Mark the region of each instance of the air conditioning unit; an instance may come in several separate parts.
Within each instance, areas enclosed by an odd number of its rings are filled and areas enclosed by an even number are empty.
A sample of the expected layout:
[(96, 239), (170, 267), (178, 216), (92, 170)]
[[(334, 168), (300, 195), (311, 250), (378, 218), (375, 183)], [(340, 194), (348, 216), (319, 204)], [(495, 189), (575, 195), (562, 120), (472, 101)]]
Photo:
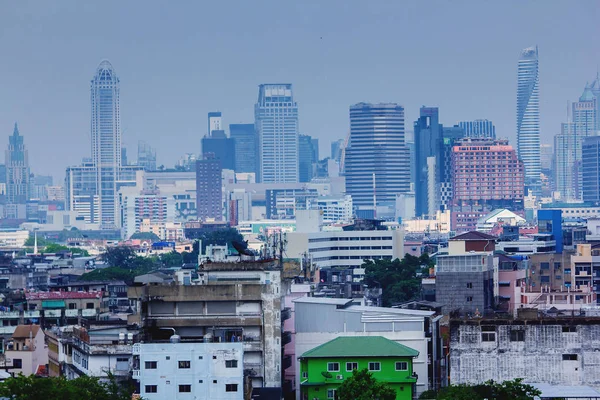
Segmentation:
[(336, 379), (338, 380), (342, 380), (343, 379), (343, 375), (336, 375)]

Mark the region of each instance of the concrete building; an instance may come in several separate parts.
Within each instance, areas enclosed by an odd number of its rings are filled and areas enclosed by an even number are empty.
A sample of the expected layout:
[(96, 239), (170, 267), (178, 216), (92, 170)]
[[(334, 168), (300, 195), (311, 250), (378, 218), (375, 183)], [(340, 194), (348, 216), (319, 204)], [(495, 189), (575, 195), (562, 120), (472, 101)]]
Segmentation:
[(448, 255), (438, 254), (436, 258), (437, 262), (435, 269), (436, 273), (436, 302), (443, 304), (443, 313), (447, 313), (457, 311), (461, 313), (483, 313), (491, 310), (494, 305), (494, 255), (496, 237), (474, 231), (457, 236), (449, 240)]
[[(295, 355), (303, 354), (338, 337), (367, 337), (380, 336), (416, 350), (419, 355), (413, 360), (413, 370), (418, 377), (416, 384), (417, 396), (425, 390), (438, 388), (447, 383), (443, 366), (443, 358), (439, 328), (439, 317), (432, 311), (426, 311), (392, 308), (373, 307), (352, 305), (352, 299), (335, 299), (308, 297), (303, 297), (295, 300)], [(296, 383), (303, 381), (300, 371), (299, 362), (295, 361), (297, 365)], [(300, 386), (296, 384), (298, 395)]]
[(295, 219), (296, 211), (308, 209), (309, 204), (320, 197), (317, 189), (309, 188), (303, 188), (301, 189), (267, 189), (265, 193), (266, 219)]
[(44, 367), (48, 362), (48, 353), (45, 341), (45, 336), (43, 331), (39, 325), (18, 325), (14, 331), (10, 339), (3, 344), (5, 344), (4, 353), (6, 365), (11, 367), (11, 371), (15, 374), (31, 375), (37, 373), (40, 367)]
[(156, 163), (156, 150), (144, 141), (138, 141), (137, 156), (137, 165), (143, 168), (144, 171), (156, 171), (157, 168)]
[(0, 229), (0, 247), (5, 247), (20, 248), (24, 247), (25, 243), (29, 237), (29, 231), (25, 230), (15, 229), (10, 229)]
[(544, 383), (562, 386), (575, 385), (587, 385), (600, 388), (600, 372), (597, 366), (598, 354), (597, 350), (600, 333), (600, 321), (598, 317), (564, 318), (545, 315), (542, 319), (535, 310), (531, 315), (522, 312), (519, 317), (514, 319), (450, 319), (450, 379), (453, 384), (479, 384), (489, 380), (500, 382), (521, 378), (528, 382)]
[(196, 161), (196, 211), (198, 219), (205, 220), (210, 218), (221, 222), (223, 215), (222, 200), (223, 192), (221, 178), (222, 172), (221, 161), (209, 155), (205, 155), (205, 159)]
[(121, 224), (124, 237), (128, 239), (135, 233), (145, 231), (144, 226), (154, 225), (156, 231), (166, 227), (167, 223), (175, 221), (175, 199), (171, 196), (161, 194), (159, 190), (144, 190), (140, 191), (135, 187), (133, 188), (126, 188), (119, 190), (122, 212), (122, 220)]
[(259, 88), (258, 100), (255, 106), (255, 126), (259, 138), (260, 160), (260, 182), (269, 183), (296, 183), (299, 179), (299, 164), (298, 160), (299, 148), (299, 139), (298, 106), (294, 98), (291, 84), (261, 84)]
[[(315, 158), (315, 149), (313, 145), (313, 139), (310, 135), (305, 135), (299, 134), (299, 182), (310, 182), (313, 177), (313, 167), (319, 160)], [(318, 148), (317, 151), (318, 154)]]
[(228, 138), (224, 130), (213, 130), (211, 136), (205, 136), (202, 140), (202, 153), (205, 158), (208, 154), (212, 154), (212, 158), (220, 160), (222, 169), (227, 169), (234, 170), (235, 166), (235, 143), (234, 139)]
[(347, 194), (351, 195), (355, 206), (372, 212), (369, 218), (373, 218), (376, 206), (387, 206), (393, 210), (397, 194), (408, 192), (410, 188), (410, 173), (409, 154), (405, 141), (404, 107), (394, 103), (384, 103), (378, 104), (360, 103), (350, 107), (350, 134), (348, 144), (345, 153), (345, 173)]
[(523, 225), (527, 222), (524, 218), (507, 209), (496, 209), (489, 213), (484, 216), (477, 221), (476, 230), (480, 232), (489, 233), (493, 228), (499, 224), (511, 226), (516, 226)]
[(212, 400), (243, 400), (244, 396), (243, 344), (239, 342), (233, 343), (177, 343), (137, 343), (133, 345), (134, 364), (133, 378), (139, 381), (140, 395), (145, 399), (152, 400), (165, 399), (182, 400), (190, 398)]
[(348, 222), (352, 221), (353, 213), (353, 203), (351, 195), (339, 196), (341, 197), (333, 196), (320, 196), (314, 199), (307, 199), (307, 209), (318, 209), (322, 214), (323, 223), (342, 222)]
[(242, 342), (244, 374), (250, 377), (253, 387), (282, 387), (282, 346), (289, 342), (291, 333), (282, 332), (281, 296), (284, 291), (280, 269), (271, 261), (236, 263), (214, 262), (203, 264), (197, 272), (181, 277), (182, 281), (176, 285), (154, 284), (129, 288), (129, 297), (134, 305), (134, 314), (129, 317), (129, 323), (138, 323), (144, 331), (144, 342), (149, 343), (169, 339), (174, 328), (183, 342), (190, 340), (208, 343), (235, 343)]

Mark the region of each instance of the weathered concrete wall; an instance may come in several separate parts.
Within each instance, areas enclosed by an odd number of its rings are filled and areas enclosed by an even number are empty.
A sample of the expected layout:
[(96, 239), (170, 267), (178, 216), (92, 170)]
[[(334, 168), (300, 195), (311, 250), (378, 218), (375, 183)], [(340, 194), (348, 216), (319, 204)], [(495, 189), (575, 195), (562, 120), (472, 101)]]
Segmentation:
[[(536, 382), (560, 385), (588, 385), (600, 389), (600, 321), (593, 323), (573, 323), (572, 319), (561, 322), (548, 322), (548, 325), (538, 323), (512, 325), (481, 321), (481, 324), (452, 322), (451, 327), (450, 378), (452, 384), (469, 383), (480, 383), (491, 379), (501, 381), (522, 378), (529, 382)], [(493, 341), (482, 341), (482, 334), (491, 339), (488, 334), (494, 332), (495, 336)], [(522, 331), (522, 334), (510, 332)]]

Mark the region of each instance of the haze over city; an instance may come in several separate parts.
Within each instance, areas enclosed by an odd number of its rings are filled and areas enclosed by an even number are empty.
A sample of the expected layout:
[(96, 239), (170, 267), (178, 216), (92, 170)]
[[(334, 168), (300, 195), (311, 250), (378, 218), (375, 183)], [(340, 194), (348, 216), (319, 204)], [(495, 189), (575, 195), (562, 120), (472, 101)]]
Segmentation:
[(130, 159), (134, 159), (138, 140), (145, 140), (157, 149), (158, 163), (170, 168), (184, 153), (199, 152), (200, 138), (206, 134), (205, 116), (210, 111), (222, 111), (224, 123), (253, 123), (258, 84), (272, 82), (292, 82), (298, 107), (300, 132), (320, 139), (321, 153), (328, 154), (329, 142), (348, 135), (348, 107), (358, 102), (397, 102), (406, 108), (406, 130), (412, 130), (411, 122), (417, 118), (420, 106), (440, 106), (440, 121), (447, 125), (478, 118), (493, 120), (498, 136), (515, 140), (516, 62), (523, 47), (539, 46), (541, 142), (550, 143), (566, 118), (567, 101), (577, 100), (587, 82), (594, 80), (600, 60), (599, 28), (600, 10), (597, 1), (549, 2), (357, 2), (179, 2), (175, 3), (106, 1), (101, 3), (20, 1), (0, 3), (0, 51), (4, 58), (0, 66), (0, 132), (4, 132), (0, 145), (4, 147), (16, 121), (29, 151), (31, 170), (37, 174), (52, 174), (57, 182), (63, 181), (66, 166), (75, 165), (90, 152), (90, 82), (101, 59), (109, 59), (121, 81), (121, 128)]

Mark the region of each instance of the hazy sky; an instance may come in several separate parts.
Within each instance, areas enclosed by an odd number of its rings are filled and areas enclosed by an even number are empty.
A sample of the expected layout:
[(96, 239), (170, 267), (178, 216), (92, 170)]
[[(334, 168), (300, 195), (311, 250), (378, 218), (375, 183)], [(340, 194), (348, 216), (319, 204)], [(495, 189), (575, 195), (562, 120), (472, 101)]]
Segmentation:
[(399, 0), (206, 1), (0, 1), (0, 149), (5, 150), (15, 121), (24, 135), (33, 172), (53, 175), (62, 181), (66, 165), (74, 165), (90, 153), (90, 102), (89, 83), (101, 59), (110, 59), (121, 81), (121, 115), (124, 143), (131, 161), (136, 159), (137, 140), (144, 139), (157, 148), (159, 164), (171, 166), (186, 152), (199, 152), (200, 139), (206, 132), (206, 114), (217, 109), (223, 112), (225, 124), (251, 122), (259, 83), (292, 82), (299, 107), (301, 132), (320, 138), (322, 156), (328, 154), (330, 141), (346, 136), (348, 129), (348, 105), (360, 102), (398, 102), (406, 107), (406, 129), (410, 129), (421, 105), (439, 106), (441, 122), (449, 126), (461, 120), (488, 118), (496, 124), (498, 136), (515, 138), (516, 78), (517, 61), (520, 49), (537, 44), (540, 50), (540, 83), (542, 142), (551, 142), (566, 117), (567, 100), (576, 100), (587, 82), (594, 79), (600, 60), (600, 1), (417, 1)]

